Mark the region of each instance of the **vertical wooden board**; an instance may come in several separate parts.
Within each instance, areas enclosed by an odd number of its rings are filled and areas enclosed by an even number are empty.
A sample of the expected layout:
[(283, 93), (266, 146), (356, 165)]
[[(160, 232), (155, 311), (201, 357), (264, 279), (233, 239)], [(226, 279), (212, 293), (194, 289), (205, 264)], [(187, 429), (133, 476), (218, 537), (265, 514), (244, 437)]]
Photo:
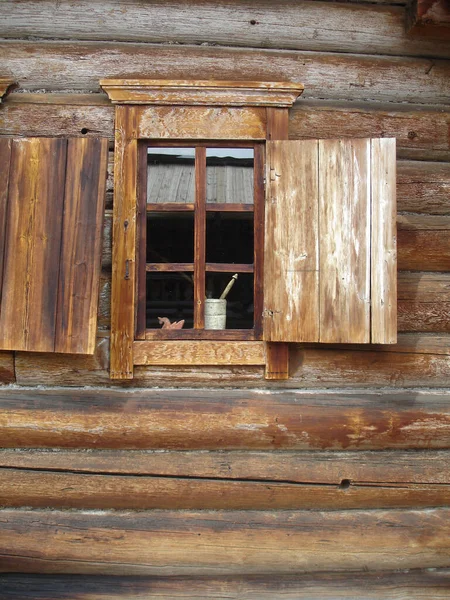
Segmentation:
[(372, 208), (371, 259), (371, 343), (392, 344), (397, 343), (397, 270), (396, 247), (396, 143), (395, 138), (371, 139), (371, 200)]
[(6, 218), (9, 184), (10, 166), (12, 139), (0, 138), (0, 308), (1, 306), (1, 299), (3, 276), (3, 261), (5, 246)]
[(287, 108), (266, 107), (267, 114), (266, 133), (267, 140), (287, 140), (289, 136), (289, 114)]
[(203, 329), (205, 325), (205, 289), (206, 281), (205, 274), (206, 252), (206, 149), (203, 147), (197, 147), (195, 157), (195, 182), (194, 247), (195, 258), (194, 273), (194, 327), (197, 329)]
[(366, 139), (356, 140), (319, 140), (319, 223), (320, 257), (320, 342), (329, 343), (370, 343), (370, 140)]
[(136, 251), (137, 167), (137, 132), (135, 108), (130, 106), (116, 106), (115, 163), (114, 172), (115, 190), (113, 212), (113, 254), (112, 277), (111, 326), (111, 338), (110, 375), (112, 379), (133, 379), (133, 345), (135, 330), (135, 305), (136, 283), (135, 277)]
[(54, 351), (61, 234), (61, 222), (63, 209), (66, 154), (67, 141), (60, 139), (30, 138), (13, 141), (6, 234), (5, 239), (4, 278), (0, 323), (0, 348), (5, 349), (41, 351)]
[(318, 144), (316, 140), (299, 141), (276, 141), (267, 143), (266, 204), (266, 216), (264, 270), (264, 339), (268, 341), (301, 342), (313, 342), (319, 339), (318, 285)]
[(57, 324), (55, 343), (55, 351), (65, 353), (93, 354), (95, 346), (102, 239), (103, 220), (107, 171), (108, 143), (107, 139), (84, 138), (74, 138), (68, 141), (67, 162), (61, 255), (59, 277)]

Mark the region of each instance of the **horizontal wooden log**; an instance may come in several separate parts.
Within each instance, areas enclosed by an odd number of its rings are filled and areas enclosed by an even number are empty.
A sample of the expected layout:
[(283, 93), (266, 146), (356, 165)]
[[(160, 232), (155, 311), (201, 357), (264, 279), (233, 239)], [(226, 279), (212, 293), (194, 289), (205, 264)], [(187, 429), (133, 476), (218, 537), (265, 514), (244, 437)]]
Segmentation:
[[(446, 133), (450, 123), (448, 112), (437, 107), (407, 106), (400, 104), (378, 105), (369, 103), (361, 104), (324, 101), (302, 101), (291, 111), (290, 134), (293, 139), (305, 138), (362, 137), (396, 137), (398, 157), (435, 160), (450, 160), (449, 140)], [(0, 110), (0, 127), (3, 135), (19, 135), (76, 136), (81, 135), (106, 136), (113, 140), (114, 106), (106, 104), (108, 96), (101, 94), (63, 94), (53, 93), (41, 94), (13, 93), (8, 96)], [(444, 187), (433, 202), (448, 206), (448, 201), (445, 175), (436, 175), (438, 190)], [(402, 191), (399, 195), (399, 209), (412, 210), (402, 203)], [(433, 185), (430, 181), (430, 196), (433, 196)], [(401, 183), (401, 169), (399, 164), (399, 182)], [(428, 212), (424, 209), (418, 211), (414, 208), (413, 212)], [(426, 180), (423, 186), (428, 189)]]
[(349, 485), (406, 484), (450, 484), (450, 466), (448, 450), (324, 451), (225, 451), (115, 450), (84, 450), (57, 448), (47, 449), (13, 448), (0, 450), (0, 469), (14, 469), (35, 472), (69, 472), (76, 474), (144, 475), (160, 477), (181, 477), (193, 479), (240, 480), (248, 481), (342, 485), (342, 480), (347, 480)]
[(15, 383), (15, 377), (14, 354), (11, 352), (0, 352), (0, 383), (4, 384)]
[(398, 211), (447, 215), (450, 214), (450, 169), (448, 164), (442, 163), (411, 161), (397, 161), (397, 205)]
[(450, 302), (436, 303), (425, 303), (405, 301), (398, 301), (397, 305), (398, 315), (398, 331), (441, 332), (450, 333)]
[[(262, 385), (267, 389), (286, 388), (320, 388), (324, 387), (349, 388), (370, 388), (375, 386), (404, 387), (450, 387), (450, 365), (447, 356), (442, 354), (442, 348), (436, 348), (436, 353), (431, 352), (436, 342), (427, 338), (417, 344), (413, 342), (403, 346), (407, 340), (401, 339), (402, 349), (398, 352), (364, 346), (348, 349), (339, 346), (331, 348), (305, 348), (293, 346), (290, 352), (290, 378), (284, 382), (264, 381), (263, 368), (256, 366), (224, 366), (186, 367), (144, 366), (136, 367), (133, 380), (129, 383), (114, 384), (119, 387), (139, 386), (144, 387), (166, 387), (168, 383), (175, 387), (199, 388), (203, 387), (214, 388), (252, 387)], [(16, 381), (19, 385), (32, 386), (68, 386), (112, 384), (109, 378), (109, 338), (99, 336), (94, 356), (66, 356), (58, 354), (34, 353), (16, 353), (15, 364)], [(429, 351), (420, 347), (430, 345)], [(103, 336), (108, 332), (98, 332)]]
[(67, 600), (67, 591), (78, 600), (122, 600), (126, 598), (132, 600), (148, 600), (152, 598), (195, 600), (213, 599), (218, 600), (320, 600), (401, 600), (448, 600), (448, 591), (450, 584), (450, 569), (415, 569), (407, 571), (381, 572), (323, 573), (270, 576), (222, 577), (130, 577), (85, 575), (81, 576), (57, 575), (7, 574), (1, 576), (2, 600)]
[(450, 231), (444, 230), (409, 229), (399, 229), (397, 235), (398, 257), (398, 269), (406, 271), (450, 271)]
[(147, 509), (226, 510), (286, 510), (309, 509), (400, 508), (436, 507), (450, 504), (450, 484), (388, 484), (368, 485), (351, 484), (344, 479), (340, 485), (292, 483), (265, 481), (235, 481), (164, 477), (100, 475), (27, 471), (12, 469), (0, 470), (0, 504), (5, 507), (59, 508), (143, 510)]
[(269, 50), (255, 50), (201, 46), (175, 46), (114, 42), (6, 41), (2, 45), (3, 55), (2, 64), (5, 75), (14, 75), (22, 89), (32, 90), (98, 92), (100, 78), (140, 78), (246, 80), (250, 72), (255, 81), (296, 81), (305, 85), (304, 99), (320, 98), (340, 100), (417, 103), (422, 104), (447, 104), (450, 63), (444, 60), (420, 58), (405, 58), (381, 56), (366, 56), (359, 54)]
[[(213, 390), (153, 391), (81, 390), (0, 391), (0, 431), (3, 448), (35, 447), (154, 449), (349, 449), (441, 449), (450, 448), (450, 409), (447, 392), (370, 392), (364, 393), (310, 392), (260, 393), (229, 390), (218, 393)], [(367, 355), (386, 356), (392, 364), (394, 355), (386, 353), (360, 353)], [(346, 353), (338, 353), (347, 361)]]
[(395, 104), (376, 105), (370, 104), (301, 100), (290, 113), (289, 135), (291, 139), (351, 137), (395, 137), (397, 141), (397, 157), (406, 159), (450, 161), (450, 147), (446, 132), (450, 122), (449, 111), (423, 106), (411, 106)]
[(425, 303), (439, 303), (450, 302), (450, 273), (429, 273), (423, 272), (419, 273), (409, 272), (400, 272), (398, 275), (398, 299), (404, 301), (409, 301)]
[(108, 509), (223, 509), (231, 510), (387, 508), (430, 507), (447, 505), (450, 500), (450, 472), (448, 466), (448, 452), (351, 452), (347, 453), (293, 452), (206, 452), (72, 451), (0, 451), (0, 505), (10, 507)]
[(56, 7), (50, 0), (43, 2), (30, 1), (18, 3), (11, 0), (5, 0), (1, 6), (0, 15), (4, 22), (2, 35), (8, 38), (25, 38), (34, 37), (55, 39), (102, 40), (108, 41), (197, 44), (212, 44), (232, 46), (378, 54), (432, 56), (450, 56), (450, 44), (441, 41), (440, 45), (432, 40), (412, 39), (405, 32), (405, 8), (398, 6), (384, 6), (376, 7), (355, 3), (336, 3), (284, 0), (274, 5), (269, 2), (242, 2), (230, 1), (218, 3), (194, 1), (168, 6), (161, 2), (149, 4), (142, 1), (124, 6), (117, 0), (71, 3), (66, 0)]
[(202, 512), (180, 511), (108, 512), (30, 511), (7, 509), (0, 511), (0, 572), (26, 572), (129, 575), (195, 575), (296, 574), (303, 572), (359, 570), (381, 570), (450, 567), (450, 508), (424, 510), (322, 511), (228, 511)]

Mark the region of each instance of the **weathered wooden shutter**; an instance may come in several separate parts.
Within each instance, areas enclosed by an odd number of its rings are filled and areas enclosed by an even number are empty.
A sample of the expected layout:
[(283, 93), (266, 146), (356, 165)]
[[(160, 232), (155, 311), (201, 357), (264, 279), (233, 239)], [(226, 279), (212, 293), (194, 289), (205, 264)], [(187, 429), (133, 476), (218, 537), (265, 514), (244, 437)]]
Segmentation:
[(264, 339), (268, 341), (343, 343), (395, 343), (397, 334), (396, 313), (396, 256), (395, 139), (355, 139), (351, 140), (312, 140), (267, 142), (267, 151), (264, 303)]
[(46, 138), (0, 139), (0, 349), (90, 354), (94, 352), (96, 327), (108, 145), (106, 139), (78, 138), (69, 139)]

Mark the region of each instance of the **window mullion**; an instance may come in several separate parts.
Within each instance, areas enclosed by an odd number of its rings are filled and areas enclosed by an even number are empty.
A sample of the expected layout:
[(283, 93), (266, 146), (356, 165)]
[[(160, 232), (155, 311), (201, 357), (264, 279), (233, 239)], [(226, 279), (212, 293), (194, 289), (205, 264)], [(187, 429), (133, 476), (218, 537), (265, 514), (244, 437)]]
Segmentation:
[(205, 279), (206, 234), (206, 148), (197, 146), (195, 156), (195, 205), (194, 228), (194, 329), (204, 329), (204, 319)]

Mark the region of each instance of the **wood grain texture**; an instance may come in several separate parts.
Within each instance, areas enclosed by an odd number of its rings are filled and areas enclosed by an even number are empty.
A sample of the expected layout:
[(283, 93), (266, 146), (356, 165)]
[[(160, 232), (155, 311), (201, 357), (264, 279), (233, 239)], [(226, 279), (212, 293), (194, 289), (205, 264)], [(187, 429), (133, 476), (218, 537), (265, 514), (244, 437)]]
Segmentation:
[[(251, 72), (253, 80), (268, 81), (301, 81), (305, 88), (304, 99), (318, 98), (340, 100), (412, 103), (438, 105), (448, 103), (447, 87), (450, 68), (448, 61), (436, 59), (375, 56), (357, 54), (271, 50), (253, 50), (204, 46), (176, 46), (113, 42), (17, 41), (4, 40), (3, 45), (3, 70), (6, 75), (15, 71), (18, 80), (26, 82), (26, 90), (31, 91), (44, 88), (53, 91), (73, 90), (86, 92), (99, 92), (99, 79), (110, 77), (150, 76), (156, 78), (246, 80)], [(48, 69), (49, 60), (54, 68)]]
[[(395, 137), (397, 141), (397, 158), (428, 160), (450, 160), (449, 142), (447, 132), (450, 122), (449, 112), (438, 107), (389, 103), (383, 104), (302, 100), (290, 113), (290, 139), (309, 138), (334, 138), (337, 131), (341, 137)], [(77, 136), (81, 135), (114, 138), (114, 107), (104, 103), (109, 102), (106, 96), (98, 93), (86, 94), (70, 94), (50, 93), (44, 94), (12, 93), (6, 99), (0, 112), (0, 125), (3, 134), (29, 136)], [(399, 190), (399, 202), (402, 196)], [(443, 195), (447, 198), (445, 189)]]
[(8, 350), (28, 350), (53, 352), (55, 347), (57, 304), (61, 241), (61, 226), (64, 204), (65, 171), (67, 142), (62, 139), (35, 139), (14, 140), (12, 148), (9, 193), (6, 221), (2, 298), (0, 314), (0, 348)]
[(249, 365), (265, 365), (265, 359), (264, 342), (240, 342), (204, 341), (147, 341), (135, 341), (133, 347), (134, 365), (141, 365)]
[(373, 571), (345, 573), (319, 573), (275, 576), (211, 577), (185, 577), (105, 576), (85, 575), (81, 576), (65, 575), (6, 574), (1, 577), (3, 600), (68, 600), (73, 595), (79, 600), (101, 600), (112, 599), (147, 600), (152, 597), (191, 600), (215, 599), (220, 600), (328, 600), (403, 600), (429, 600), (430, 596), (435, 600), (449, 600), (450, 573), (449, 569), (415, 569), (408, 571)]
[(394, 344), (397, 340), (397, 270), (396, 217), (397, 210), (396, 199), (396, 148), (395, 139), (389, 138), (371, 140), (370, 160), (371, 164), (371, 206), (370, 297), (371, 343)]
[(423, 510), (323, 511), (282, 511), (277, 513), (266, 511), (152, 511), (136, 513), (116, 512), (82, 512), (3, 509), (0, 514), (0, 551), (2, 572), (34, 572), (48, 573), (154, 575), (164, 570), (165, 575), (217, 575), (270, 574), (373, 569), (384, 570), (449, 566), (449, 508)]
[[(305, 392), (291, 391), (283, 393), (230, 390), (215, 391), (213, 386), (222, 385), (217, 376), (210, 390), (137, 390), (133, 391), (105, 390), (0, 390), (1, 435), (3, 448), (37, 447), (151, 449), (245, 449), (328, 450), (446, 449), (450, 448), (450, 411), (446, 391), (336, 392)], [(310, 350), (312, 361), (306, 358), (303, 373), (314, 384), (311, 362), (317, 370), (323, 368), (321, 386), (325, 383), (324, 374), (328, 371), (331, 385), (335, 385), (330, 364), (318, 365), (318, 356)], [(395, 359), (409, 355), (378, 352), (361, 352), (379, 373), (384, 359), (391, 366)], [(336, 363), (343, 362), (349, 371), (357, 369), (354, 352), (334, 352)], [(300, 377), (291, 372), (291, 379), (286, 382), (274, 382), (279, 386), (288, 384), (299, 387)], [(372, 374), (361, 369), (360, 380), (370, 381)], [(418, 378), (427, 378), (426, 368), (421, 363)], [(403, 363), (400, 367), (405, 379), (406, 368)], [(350, 377), (339, 380), (348, 386)], [(153, 376), (152, 385), (161, 380)], [(440, 357), (448, 364), (448, 355)]]
[(0, 139), (0, 307), (1, 305), (1, 298), (3, 283), (3, 273), (4, 261), (5, 243), (6, 225), (9, 185), (11, 160), (12, 140), (10, 139)]
[(15, 365), (14, 354), (11, 352), (0, 352), (0, 382), (3, 384), (10, 384), (15, 382)]
[(114, 104), (169, 105), (167, 106), (180, 105), (194, 106), (198, 105), (215, 106), (279, 106), (290, 107), (302, 92), (303, 88), (302, 84), (290, 82), (262, 82), (247, 80), (242, 82), (235, 80), (228, 81), (218, 80), (172, 79), (101, 79), (100, 84)]
[(399, 229), (397, 234), (398, 250), (398, 269), (408, 271), (424, 271), (428, 272), (439, 271), (450, 271), (450, 234), (449, 230), (437, 230), (415, 229)]
[(320, 140), (319, 145), (318, 219), (320, 285), (319, 292), (319, 312), (320, 332), (318, 341), (326, 343), (341, 343), (345, 342), (366, 343), (370, 342), (370, 263), (371, 251), (370, 228), (371, 224), (370, 189), (371, 172), (370, 161), (370, 140)]
[(279, 342), (265, 342), (266, 362), (264, 376), (266, 380), (287, 380), (289, 377), (289, 347), (287, 343)]
[(25, 506), (34, 508), (143, 510), (154, 509), (189, 510), (278, 510), (318, 509), (322, 510), (438, 507), (448, 505), (450, 500), (450, 484), (421, 484), (401, 483), (360, 484), (346, 480), (334, 485), (268, 481), (256, 481), (219, 479), (215, 476), (211, 479), (194, 477), (188, 472), (184, 477), (130, 475), (92, 474), (40, 470), (34, 471), (7, 468), (0, 470), (0, 501), (3, 507), (19, 508)]
[(447, 451), (319, 452), (194, 452), (123, 451), (19, 450), (0, 450), (1, 505), (10, 507), (108, 509), (222, 509), (233, 510), (374, 508), (427, 507), (447, 505), (450, 495), (450, 477)]
[(114, 171), (115, 189), (113, 213), (113, 255), (111, 319), (111, 350), (110, 373), (112, 379), (131, 379), (133, 375), (133, 342), (135, 333), (136, 255), (137, 172), (137, 121), (134, 107), (118, 106), (116, 112), (115, 166)]
[(264, 282), (264, 339), (271, 342), (307, 341), (319, 341), (319, 239), (318, 174), (319, 164), (318, 145), (317, 141), (291, 142), (274, 141), (267, 144), (266, 180)]
[(237, 108), (227, 107), (202, 107), (198, 106), (192, 107), (163, 107), (154, 106), (150, 107), (137, 107), (136, 112), (138, 116), (138, 138), (186, 139), (212, 139), (216, 140), (223, 139), (265, 139), (266, 112), (264, 108), (252, 107)]
[(65, 353), (93, 354), (95, 350), (103, 222), (108, 152), (108, 143), (106, 139), (96, 139), (82, 138), (68, 140), (66, 171), (64, 210), (62, 221), (62, 243), (59, 273), (57, 322), (56, 326), (55, 351)]
[(399, 211), (444, 215), (450, 215), (450, 166), (446, 163), (439, 163), (412, 161), (397, 161), (397, 207)]
[(405, 9), (401, 6), (368, 6), (360, 2), (340, 4), (307, 1), (297, 2), (287, 1), (279, 2), (276, 7), (268, 1), (249, 2), (223, 1), (219, 4), (211, 2), (191, 2), (175, 4), (168, 9), (163, 2), (156, 2), (149, 6), (141, 1), (123, 7), (117, 0), (84, 2), (73, 5), (66, 0), (57, 8), (48, 0), (44, 2), (31, 1), (18, 3), (8, 0), (3, 4), (1, 14), (4, 20), (4, 37), (13, 38), (30, 37), (89, 40), (110, 40), (165, 43), (217, 44), (238, 46), (379, 54), (434, 56), (450, 56), (449, 44), (431, 39), (411, 39), (405, 32)]
[(431, 450), (339, 451), (256, 451), (248, 450), (222, 451), (95, 450), (75, 450), (58, 448), (46, 449), (14, 449), (0, 449), (0, 469), (28, 470), (32, 472), (68, 472), (98, 475), (142, 475), (179, 478), (188, 477), (194, 480), (213, 479), (225, 481), (313, 483), (345, 487), (341, 485), (343, 480), (349, 480), (349, 488), (354, 485), (372, 486), (390, 484), (448, 484), (450, 479), (450, 466), (448, 460), (448, 450)]

